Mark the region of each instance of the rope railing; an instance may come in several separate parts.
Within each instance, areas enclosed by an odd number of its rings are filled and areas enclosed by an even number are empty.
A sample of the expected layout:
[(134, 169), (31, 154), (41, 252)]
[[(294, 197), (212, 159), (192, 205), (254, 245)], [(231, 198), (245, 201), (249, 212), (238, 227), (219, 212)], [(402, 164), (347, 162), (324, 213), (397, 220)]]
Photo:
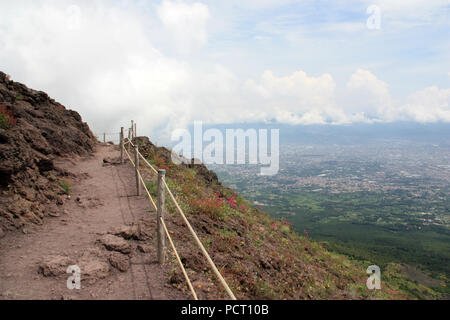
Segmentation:
[(134, 144), (133, 143), (133, 142), (127, 138), (124, 139), (128, 141), (125, 142), (125, 144), (129, 144), (134, 147), (136, 145)]
[[(235, 296), (225, 280), (219, 271), (193, 228), (187, 218), (167, 183), (163, 174), (161, 180), (163, 187), (168, 193), (171, 199), (198, 246), (208, 262), (209, 265), (228, 295), (232, 300), (236, 300)], [(124, 138), (123, 133), (123, 129), (122, 127), (121, 136), (121, 148), (126, 154), (136, 171), (137, 179), (143, 185), (152, 206), (158, 211), (158, 207), (152, 197), (135, 163), (137, 163), (139, 168), (139, 159), (142, 159), (145, 165), (150, 168), (152, 172), (158, 175), (159, 173), (157, 169), (148, 162), (143, 155), (139, 152), (138, 147), (133, 144), (130, 138)], [(176, 257), (176, 259), (181, 269), (190, 290), (195, 300), (199, 300), (194, 290), (184, 267), (165, 223), (163, 217), (158, 216), (159, 221), (165, 234), (167, 237)], [(131, 144), (135, 149), (135, 160), (134, 162), (125, 147), (126, 144)], [(132, 130), (130, 127), (129, 137), (133, 136), (133, 129), (135, 130), (137, 124), (132, 125)], [(123, 164), (123, 154), (121, 150), (121, 161)], [(139, 185), (138, 187), (138, 195), (139, 193)], [(159, 184), (159, 178), (158, 181), (158, 188)]]
[(118, 134), (121, 134), (119, 133), (108, 133), (104, 132), (106, 133), (93, 133), (96, 138), (100, 141), (102, 137), (103, 143), (106, 143), (107, 137), (109, 137), (113, 136), (117, 137)]
[(143, 185), (149, 199), (151, 203), (155, 210), (157, 210), (157, 207), (147, 187), (142, 177), (139, 172), (139, 178), (142, 184)]
[(173, 242), (166, 225), (163, 219), (161, 218), (160, 217), (160, 222), (161, 222), (164, 229), (165, 233), (174, 252), (179, 265), (181, 269), (189, 288), (195, 300), (199, 300), (198, 299), (197, 295), (193, 287), (185, 269), (183, 265), (179, 255)]
[(223, 277), (220, 273), (200, 240), (186, 217), (183, 211), (176, 200), (176, 199), (167, 184), (165, 180), (163, 182), (171, 198), (183, 219), (188, 228), (195, 240), (197, 244), (206, 258), (211, 268), (232, 300), (236, 300), (236, 298)]
[(140, 152), (139, 155), (147, 165), (151, 168), (153, 172), (157, 174), (158, 172), (145, 158)]
[(130, 162), (132, 163), (133, 167), (135, 167), (135, 164), (131, 157), (126, 149), (124, 149), (125, 152)]

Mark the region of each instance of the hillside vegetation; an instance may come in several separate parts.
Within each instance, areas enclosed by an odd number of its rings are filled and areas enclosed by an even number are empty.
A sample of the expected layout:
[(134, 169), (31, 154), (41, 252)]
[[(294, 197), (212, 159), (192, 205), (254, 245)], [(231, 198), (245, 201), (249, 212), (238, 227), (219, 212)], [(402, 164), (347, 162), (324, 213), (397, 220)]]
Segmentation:
[[(366, 289), (366, 269), (372, 263), (352, 260), (345, 256), (330, 252), (323, 244), (310, 240), (306, 231), (300, 235), (291, 230), (291, 225), (286, 221), (274, 219), (219, 182), (215, 173), (209, 170), (203, 165), (176, 165), (171, 160), (170, 151), (163, 147), (157, 147), (144, 137), (134, 139), (140, 146), (140, 151), (153, 165), (167, 170), (167, 182), (203, 243), (238, 299), (398, 299), (437, 298), (438, 294), (431, 289), (407, 279), (401, 272), (401, 265), (390, 264), (382, 273), (382, 290), (370, 290)], [(223, 298), (227, 297), (189, 233), (173, 204), (168, 199), (167, 208), (167, 218), (169, 229), (200, 298), (206, 299)], [(169, 262), (171, 270), (168, 282), (181, 290), (187, 290), (186, 284), (173, 255)], [(147, 176), (147, 188), (156, 196), (156, 180), (149, 172)]]

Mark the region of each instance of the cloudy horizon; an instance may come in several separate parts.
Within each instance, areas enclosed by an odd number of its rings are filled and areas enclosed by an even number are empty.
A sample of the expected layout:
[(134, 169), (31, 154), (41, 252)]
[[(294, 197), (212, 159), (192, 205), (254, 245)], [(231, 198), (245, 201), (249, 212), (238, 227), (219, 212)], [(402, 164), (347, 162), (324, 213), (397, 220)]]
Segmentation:
[(407, 121), (422, 123), (450, 122), (450, 47), (449, 36), (450, 17), (448, 0), (400, 0), (344, 1), (290, 0), (164, 1), (52, 1), (48, 0), (0, 1), (0, 70), (31, 88), (44, 91), (67, 107), (78, 111), (95, 132), (115, 130), (133, 118), (139, 125), (139, 133), (165, 140), (175, 128), (185, 128), (198, 119), (206, 123), (226, 123), (274, 121), (286, 124), (338, 124)]

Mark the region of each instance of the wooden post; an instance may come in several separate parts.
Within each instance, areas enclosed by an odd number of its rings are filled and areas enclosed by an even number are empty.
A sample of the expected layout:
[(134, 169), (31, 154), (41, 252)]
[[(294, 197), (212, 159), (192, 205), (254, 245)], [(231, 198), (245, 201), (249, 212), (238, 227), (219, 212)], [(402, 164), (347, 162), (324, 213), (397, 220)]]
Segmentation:
[(134, 131), (133, 129), (134, 135), (135, 139), (137, 137), (136, 126), (136, 122), (134, 125)]
[(121, 127), (120, 138), (120, 154), (121, 164), (124, 164), (124, 129), (125, 128)]
[(166, 248), (164, 228), (161, 222), (161, 218), (164, 222), (164, 216), (165, 216), (164, 212), (165, 196), (165, 187), (163, 182), (165, 178), (166, 170), (158, 169), (158, 186), (157, 221), (157, 226), (158, 248), (157, 246), (158, 254), (158, 260), (161, 265), (165, 263), (166, 257)]
[(135, 121), (131, 120), (131, 137), (133, 140), (135, 136), (134, 133), (134, 122)]
[(103, 134), (103, 140), (105, 144), (106, 142), (106, 133)]
[(137, 196), (140, 196), (141, 194), (141, 190), (140, 185), (141, 187), (139, 176), (139, 148), (137, 144), (136, 144), (134, 148), (135, 150), (135, 166), (136, 182), (137, 192)]
[[(131, 131), (132, 130), (128, 129), (128, 140), (131, 141)], [(131, 152), (131, 145), (129, 142), (128, 147), (128, 151)]]

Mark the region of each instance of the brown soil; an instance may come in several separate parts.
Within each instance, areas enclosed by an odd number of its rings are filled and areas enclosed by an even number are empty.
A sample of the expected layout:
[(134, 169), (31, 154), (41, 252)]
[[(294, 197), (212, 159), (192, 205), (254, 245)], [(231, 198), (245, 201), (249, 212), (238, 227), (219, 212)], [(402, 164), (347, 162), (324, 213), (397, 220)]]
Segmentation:
[[(156, 262), (155, 241), (156, 226), (155, 213), (149, 210), (149, 203), (145, 196), (136, 196), (134, 171), (129, 164), (121, 165), (112, 163), (111, 159), (117, 159), (119, 152), (117, 146), (107, 145), (98, 145), (93, 156), (83, 158), (69, 159), (60, 158), (55, 160), (56, 165), (72, 173), (70, 195), (64, 197), (60, 212), (55, 214), (42, 225), (31, 225), (24, 233), (16, 232), (7, 233), (0, 241), (0, 299), (190, 299), (185, 294), (167, 284), (168, 280), (167, 270)], [(73, 264), (81, 267), (81, 290), (68, 290), (66, 282), (70, 274), (66, 273), (67, 266)]]

